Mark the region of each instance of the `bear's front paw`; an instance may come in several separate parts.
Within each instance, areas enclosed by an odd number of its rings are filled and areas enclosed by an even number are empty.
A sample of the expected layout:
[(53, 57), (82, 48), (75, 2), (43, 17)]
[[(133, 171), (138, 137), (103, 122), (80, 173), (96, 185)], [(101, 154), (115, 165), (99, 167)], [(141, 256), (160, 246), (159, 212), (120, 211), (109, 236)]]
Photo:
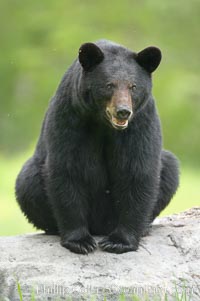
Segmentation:
[(72, 252), (80, 254), (87, 254), (94, 251), (95, 250), (97, 246), (96, 242), (90, 234), (86, 234), (88, 235), (78, 236), (80, 237), (74, 237), (74, 235), (70, 237), (62, 239), (61, 241), (61, 245), (66, 248), (70, 250)]
[(99, 243), (99, 247), (103, 250), (107, 252), (115, 253), (119, 253), (118, 254), (127, 252), (132, 251), (136, 251), (138, 248), (138, 242), (134, 235), (126, 234), (116, 230), (117, 231), (113, 231), (109, 236), (102, 239)]

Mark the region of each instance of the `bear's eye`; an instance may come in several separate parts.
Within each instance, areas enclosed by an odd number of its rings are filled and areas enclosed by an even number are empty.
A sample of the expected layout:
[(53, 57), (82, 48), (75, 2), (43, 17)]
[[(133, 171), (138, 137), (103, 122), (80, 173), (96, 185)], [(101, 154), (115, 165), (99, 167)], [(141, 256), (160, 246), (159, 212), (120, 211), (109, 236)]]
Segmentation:
[(136, 88), (136, 84), (130, 84), (129, 87), (130, 90), (135, 90)]
[(114, 83), (109, 83), (106, 85), (107, 89), (111, 90), (112, 89), (115, 87)]

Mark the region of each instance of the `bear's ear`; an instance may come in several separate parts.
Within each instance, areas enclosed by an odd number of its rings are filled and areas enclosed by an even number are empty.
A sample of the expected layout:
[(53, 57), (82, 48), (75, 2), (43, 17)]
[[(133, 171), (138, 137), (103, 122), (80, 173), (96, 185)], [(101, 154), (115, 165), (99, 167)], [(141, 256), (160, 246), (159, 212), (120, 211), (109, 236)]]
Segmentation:
[(97, 65), (104, 59), (104, 55), (100, 48), (96, 45), (93, 43), (86, 43), (82, 45), (79, 50), (79, 61), (85, 71), (92, 71), (96, 65)]
[(151, 46), (151, 47), (146, 48), (140, 52), (136, 55), (136, 60), (140, 66), (142, 66), (147, 72), (151, 73), (156, 70), (156, 69), (159, 65), (162, 57), (160, 49), (156, 47)]

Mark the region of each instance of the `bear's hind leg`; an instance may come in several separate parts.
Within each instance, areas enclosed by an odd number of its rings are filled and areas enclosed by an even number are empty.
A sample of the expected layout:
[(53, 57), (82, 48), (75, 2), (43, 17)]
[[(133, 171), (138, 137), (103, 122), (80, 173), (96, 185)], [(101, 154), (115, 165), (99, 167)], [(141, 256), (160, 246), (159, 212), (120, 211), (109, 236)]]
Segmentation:
[(33, 157), (28, 160), (23, 167), (17, 178), (16, 183), (16, 197), (22, 211), (27, 218), (29, 222), (33, 224), (36, 228), (44, 230), (48, 234), (55, 234), (58, 232), (56, 223), (46, 195), (44, 184), (42, 177), (41, 164)]
[(160, 189), (159, 191), (158, 200), (154, 208), (152, 217), (151, 222), (152, 222), (169, 203), (176, 191), (178, 187), (179, 183), (179, 166), (177, 158), (170, 152), (168, 151), (163, 150), (162, 153), (161, 161), (162, 163), (160, 179)]

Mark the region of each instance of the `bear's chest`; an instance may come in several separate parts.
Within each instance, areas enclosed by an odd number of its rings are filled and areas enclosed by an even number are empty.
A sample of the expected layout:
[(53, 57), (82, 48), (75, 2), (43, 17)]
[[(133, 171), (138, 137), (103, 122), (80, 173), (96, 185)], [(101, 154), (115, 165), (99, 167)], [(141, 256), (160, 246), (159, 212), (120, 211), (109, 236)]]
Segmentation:
[(96, 191), (101, 192), (99, 191), (104, 190), (107, 188), (109, 181), (109, 175), (108, 158), (107, 158), (104, 145), (102, 141), (97, 139), (90, 139), (84, 144), (86, 145), (82, 145), (82, 150), (80, 149), (82, 157), (82, 163), (83, 167), (82, 171), (84, 172), (83, 176), (83, 180), (89, 185), (92, 191)]
[(82, 179), (89, 185), (92, 191), (104, 192), (110, 189), (111, 184), (114, 180), (115, 176), (123, 175), (123, 173), (129, 172), (130, 166), (132, 163), (132, 156), (133, 150), (130, 145), (130, 141), (126, 141), (119, 139), (113, 139), (113, 137), (96, 135), (88, 135), (82, 144), (79, 148), (80, 164), (80, 168), (83, 175)]

